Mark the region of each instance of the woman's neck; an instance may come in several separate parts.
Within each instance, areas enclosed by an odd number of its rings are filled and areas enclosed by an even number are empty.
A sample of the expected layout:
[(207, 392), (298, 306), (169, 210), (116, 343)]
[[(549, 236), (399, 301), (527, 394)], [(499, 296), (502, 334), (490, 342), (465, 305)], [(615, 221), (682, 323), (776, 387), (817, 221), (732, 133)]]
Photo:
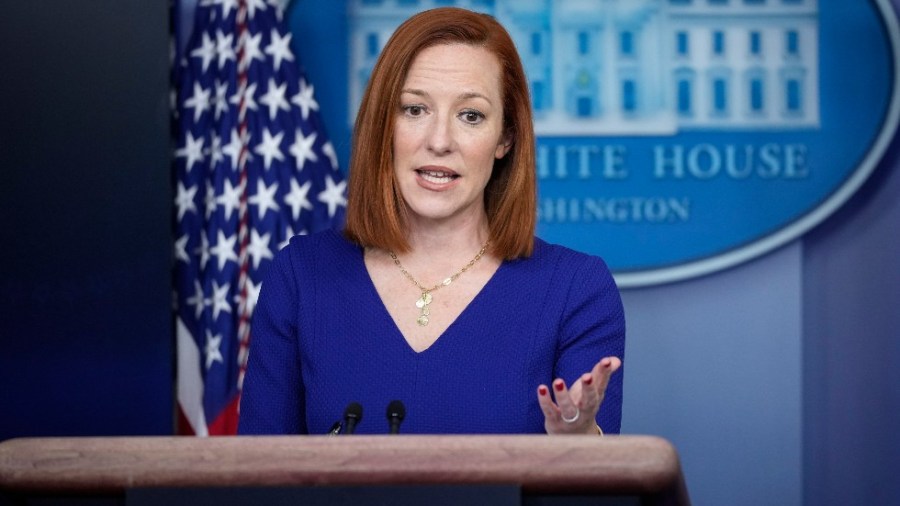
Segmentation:
[(444, 252), (479, 250), (489, 238), (489, 230), (487, 216), (483, 213), (477, 216), (465, 217), (459, 217), (459, 219), (438, 221), (430, 220), (413, 219), (408, 222), (408, 232), (407, 237), (410, 248), (409, 254), (416, 254), (435, 255)]
[(448, 271), (457, 270), (471, 260), (482, 248), (488, 240), (489, 232), (486, 214), (468, 219), (434, 221), (410, 220), (408, 237), (410, 250), (400, 255), (404, 265), (422, 275), (439, 276), (446, 276)]

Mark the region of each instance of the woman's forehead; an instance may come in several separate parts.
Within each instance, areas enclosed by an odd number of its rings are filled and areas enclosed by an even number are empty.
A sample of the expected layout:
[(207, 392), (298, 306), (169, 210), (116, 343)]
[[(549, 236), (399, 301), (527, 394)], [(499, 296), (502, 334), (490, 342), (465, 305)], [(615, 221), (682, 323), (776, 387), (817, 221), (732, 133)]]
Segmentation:
[(419, 94), (427, 94), (429, 89), (437, 91), (457, 90), (460, 95), (464, 94), (474, 97), (482, 94), (492, 101), (501, 95), (500, 65), (495, 55), (483, 47), (464, 44), (443, 44), (426, 47), (418, 53), (409, 68), (403, 86), (403, 91)]

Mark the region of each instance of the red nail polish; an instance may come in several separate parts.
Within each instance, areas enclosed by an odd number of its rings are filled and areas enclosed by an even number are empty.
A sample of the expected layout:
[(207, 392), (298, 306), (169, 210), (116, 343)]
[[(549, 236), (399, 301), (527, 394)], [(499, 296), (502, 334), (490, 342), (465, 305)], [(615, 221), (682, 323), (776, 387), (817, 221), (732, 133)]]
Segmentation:
[(548, 389), (544, 386), (543, 385), (539, 387), (539, 394), (543, 396), (548, 394)]
[(592, 380), (593, 380), (592, 376), (588, 376), (583, 382), (587, 385), (588, 385), (592, 384)]
[(563, 391), (564, 387), (564, 383), (560, 381), (560, 382), (555, 383), (554, 386), (557, 391)]

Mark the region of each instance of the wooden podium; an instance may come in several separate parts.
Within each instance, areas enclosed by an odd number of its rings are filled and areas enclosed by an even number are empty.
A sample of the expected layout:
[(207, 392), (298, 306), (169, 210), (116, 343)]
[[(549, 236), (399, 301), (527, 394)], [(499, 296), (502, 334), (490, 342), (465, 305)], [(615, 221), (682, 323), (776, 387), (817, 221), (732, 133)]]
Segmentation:
[[(389, 492), (393, 499), (367, 502), (371, 504), (417, 504), (426, 496), (429, 504), (479, 504), (471, 498), (506, 497), (508, 504), (596, 504), (687, 505), (689, 501), (677, 453), (667, 440), (649, 436), (557, 436), (535, 435), (450, 436), (354, 436), (318, 436), (156, 437), (25, 438), (0, 442), (0, 502), (7, 504), (64, 504), (67, 498), (82, 504), (85, 498), (102, 499), (104, 504), (184, 504), (338, 504), (338, 498), (356, 498), (345, 504), (366, 504), (366, 493)], [(248, 494), (246, 503), (241, 501), (241, 490), (259, 494), (266, 489), (291, 498), (287, 503)], [(403, 500), (409, 490), (419, 494), (419, 500)], [(493, 499), (483, 503), (499, 504), (505, 500)], [(454, 491), (465, 492), (453, 501)]]

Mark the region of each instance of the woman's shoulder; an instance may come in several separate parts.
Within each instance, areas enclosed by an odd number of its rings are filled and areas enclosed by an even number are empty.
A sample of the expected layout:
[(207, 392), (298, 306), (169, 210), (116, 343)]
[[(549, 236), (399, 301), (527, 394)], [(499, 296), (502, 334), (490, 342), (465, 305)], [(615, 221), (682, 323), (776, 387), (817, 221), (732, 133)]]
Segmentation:
[(608, 266), (602, 257), (586, 253), (561, 245), (547, 242), (535, 236), (534, 251), (530, 258), (535, 262), (543, 265), (556, 267), (561, 265), (573, 268), (578, 268), (585, 267), (605, 273), (609, 273)]
[(275, 264), (280, 265), (281, 269), (296, 270), (311, 266), (316, 269), (330, 265), (344, 264), (359, 255), (360, 248), (345, 238), (339, 230), (328, 229), (310, 234), (301, 234), (291, 237), (288, 242), (275, 256)]
[(536, 237), (533, 254), (523, 261), (521, 276), (533, 279), (539, 278), (547, 280), (547, 289), (568, 291), (572, 286), (589, 286), (598, 287), (604, 292), (617, 293), (618, 289), (614, 278), (605, 261), (599, 256), (586, 253), (562, 245), (550, 243)]
[(360, 248), (349, 241), (340, 231), (333, 229), (328, 229), (310, 234), (299, 234), (292, 237), (282, 251), (287, 251), (293, 255), (304, 255), (313, 254), (322, 255), (347, 254), (358, 250)]

